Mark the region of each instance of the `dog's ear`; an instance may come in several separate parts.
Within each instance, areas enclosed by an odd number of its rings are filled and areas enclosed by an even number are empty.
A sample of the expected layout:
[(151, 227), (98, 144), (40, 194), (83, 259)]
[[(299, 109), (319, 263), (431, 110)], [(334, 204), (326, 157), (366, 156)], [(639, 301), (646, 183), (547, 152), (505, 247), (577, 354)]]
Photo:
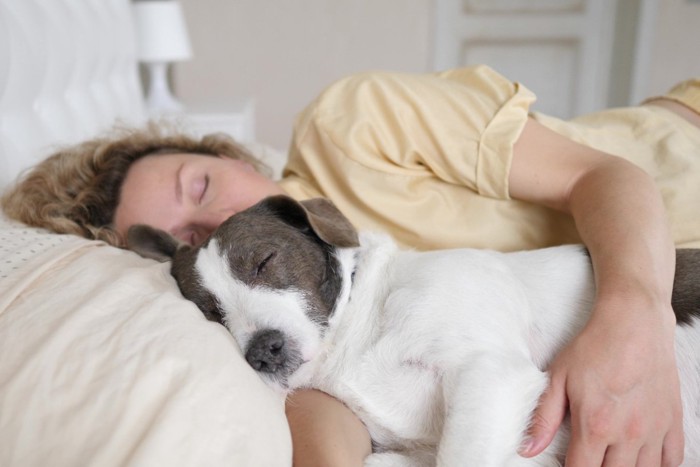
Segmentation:
[(354, 247), (359, 246), (359, 241), (357, 231), (350, 222), (330, 200), (323, 198), (317, 198), (299, 202), (286, 195), (279, 195), (265, 198), (262, 204), (286, 222), (298, 228), (309, 228), (323, 241), (331, 245), (339, 247)]
[(147, 225), (139, 224), (130, 227), (127, 233), (127, 247), (141, 256), (163, 262), (172, 260), (178, 250), (185, 248), (190, 249), (189, 245), (184, 244), (168, 233), (164, 231)]
[(357, 231), (351, 223), (330, 200), (323, 198), (315, 198), (300, 202), (307, 214), (309, 223), (316, 234), (325, 242), (338, 247), (355, 247), (359, 246), (359, 241)]

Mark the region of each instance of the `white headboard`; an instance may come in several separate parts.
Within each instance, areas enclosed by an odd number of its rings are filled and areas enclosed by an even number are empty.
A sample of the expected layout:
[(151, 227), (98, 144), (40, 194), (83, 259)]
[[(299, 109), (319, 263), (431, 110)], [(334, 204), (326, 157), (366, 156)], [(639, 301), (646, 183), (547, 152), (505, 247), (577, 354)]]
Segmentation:
[(145, 115), (135, 55), (135, 41), (130, 0), (0, 0), (0, 191), (20, 172), (47, 156), (56, 145), (76, 142), (108, 129), (117, 121), (132, 124), (141, 122)]

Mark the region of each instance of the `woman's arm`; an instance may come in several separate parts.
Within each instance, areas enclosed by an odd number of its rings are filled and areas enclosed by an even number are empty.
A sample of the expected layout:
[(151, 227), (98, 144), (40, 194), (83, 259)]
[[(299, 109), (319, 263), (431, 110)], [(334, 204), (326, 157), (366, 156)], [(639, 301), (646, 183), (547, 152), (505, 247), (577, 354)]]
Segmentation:
[(369, 435), (364, 425), (354, 413), (341, 402), (325, 393), (315, 390), (301, 390), (289, 395), (286, 405), (286, 412), (292, 435), (293, 449), (293, 466), (298, 467), (324, 467), (363, 466), (364, 458), (371, 453), (371, 443)]
[(584, 466), (616, 465), (643, 466), (677, 466), (683, 459), (682, 411), (674, 348), (675, 318), (670, 304), (675, 261), (674, 247), (667, 224), (663, 203), (652, 179), (643, 171), (627, 161), (578, 144), (550, 130), (533, 120), (529, 120), (515, 146), (508, 190), (512, 197), (541, 204), (570, 213), (574, 218), (580, 235), (590, 252), (595, 273), (597, 293), (591, 318), (579, 336), (557, 356), (550, 368), (551, 384), (536, 413), (529, 443), (520, 454), (533, 457), (548, 445), (569, 408), (572, 422), (572, 438), (567, 456), (567, 465)]

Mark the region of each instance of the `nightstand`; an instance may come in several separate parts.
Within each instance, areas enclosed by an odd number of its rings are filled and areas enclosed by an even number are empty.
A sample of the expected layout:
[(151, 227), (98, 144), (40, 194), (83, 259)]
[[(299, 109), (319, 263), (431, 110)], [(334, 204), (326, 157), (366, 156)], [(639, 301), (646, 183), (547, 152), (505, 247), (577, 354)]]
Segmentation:
[(253, 99), (248, 99), (238, 104), (223, 106), (187, 106), (183, 113), (154, 115), (150, 116), (156, 120), (173, 123), (187, 132), (197, 137), (207, 134), (221, 132), (226, 133), (240, 143), (251, 143), (255, 141), (255, 105)]

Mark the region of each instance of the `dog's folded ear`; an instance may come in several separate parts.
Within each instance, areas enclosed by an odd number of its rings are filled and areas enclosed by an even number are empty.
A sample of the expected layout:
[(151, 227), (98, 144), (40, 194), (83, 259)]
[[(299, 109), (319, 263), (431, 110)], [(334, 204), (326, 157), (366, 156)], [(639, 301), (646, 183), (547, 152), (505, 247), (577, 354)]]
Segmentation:
[(307, 212), (309, 222), (315, 233), (325, 242), (338, 247), (355, 247), (359, 246), (359, 241), (357, 231), (351, 223), (330, 200), (323, 198), (315, 198), (300, 202)]
[(277, 195), (265, 199), (262, 203), (282, 219), (291, 225), (308, 227), (325, 243), (338, 247), (359, 247), (359, 241), (357, 231), (351, 223), (330, 200), (323, 198), (315, 198), (299, 202), (285, 195)]
[(189, 248), (189, 245), (184, 244), (168, 233), (164, 231), (147, 225), (140, 224), (130, 227), (127, 233), (127, 247), (141, 256), (163, 262), (172, 260), (178, 250), (182, 248)]

